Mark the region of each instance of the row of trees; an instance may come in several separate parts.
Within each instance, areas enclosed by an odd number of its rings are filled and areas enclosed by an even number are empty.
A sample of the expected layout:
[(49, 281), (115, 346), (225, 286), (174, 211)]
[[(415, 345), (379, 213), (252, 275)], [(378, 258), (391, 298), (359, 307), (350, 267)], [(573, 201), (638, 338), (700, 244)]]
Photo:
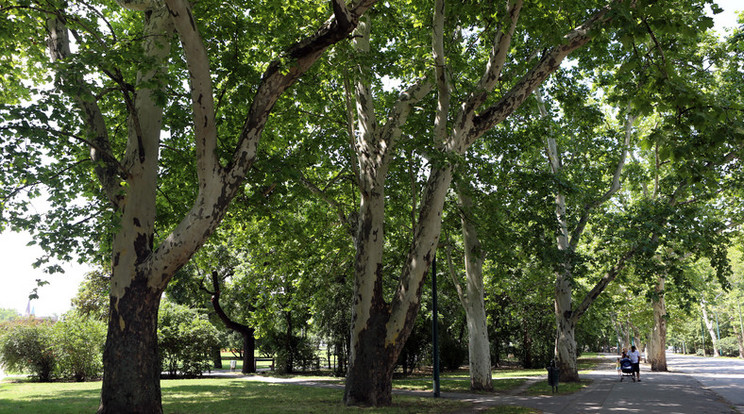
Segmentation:
[[(472, 388), (489, 390), (491, 361), (492, 332), (521, 332), (523, 360), (544, 359), (553, 351), (565, 381), (578, 379), (576, 359), (581, 341), (595, 341), (581, 325), (614, 319), (592, 309), (621, 284), (633, 297), (647, 293), (656, 310), (653, 349), (664, 351), (665, 297), (670, 291), (692, 294), (684, 260), (709, 258), (721, 282), (727, 278), (726, 244), (738, 213), (741, 137), (741, 38), (736, 35), (724, 43), (705, 33), (712, 21), (703, 14), (707, 2), (565, 1), (555, 8), (519, 0), (486, 5), (465, 1), (414, 1), (378, 4), (375, 0), (253, 3), (247, 10), (227, 2), (172, 0), (93, 1), (77, 4), (15, 0), (0, 8), (9, 29), (0, 34), (4, 78), (0, 116), (3, 227), (29, 228), (49, 254), (68, 259), (73, 251), (111, 268), (101, 412), (161, 412), (156, 319), (161, 296), (182, 269), (187, 280), (202, 281), (230, 321), (240, 314), (267, 321), (274, 310), (290, 334), (305, 315), (322, 315), (317, 324), (340, 354), (348, 355), (345, 400), (348, 404), (390, 405), (393, 371), (416, 327), (426, 290), (424, 280), (436, 252), (444, 252), (455, 299), (464, 307)], [(320, 310), (303, 294), (326, 291), (320, 304), (352, 307), (348, 319)], [(27, 208), (29, 199), (44, 194), (52, 209), (43, 215)], [(217, 280), (235, 284), (235, 296), (228, 301)], [(554, 327), (555, 341), (539, 333)], [(546, 320), (545, 304), (555, 310)]]

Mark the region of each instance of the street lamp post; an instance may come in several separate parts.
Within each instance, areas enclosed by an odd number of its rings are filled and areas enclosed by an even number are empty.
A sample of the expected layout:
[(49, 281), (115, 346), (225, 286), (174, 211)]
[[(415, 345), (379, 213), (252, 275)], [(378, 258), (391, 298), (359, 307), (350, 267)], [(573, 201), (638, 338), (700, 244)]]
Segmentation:
[(432, 263), (432, 326), (433, 348), (433, 396), (436, 398), (440, 396), (439, 360), (438, 327), (437, 279), (436, 266), (436, 255), (435, 253)]

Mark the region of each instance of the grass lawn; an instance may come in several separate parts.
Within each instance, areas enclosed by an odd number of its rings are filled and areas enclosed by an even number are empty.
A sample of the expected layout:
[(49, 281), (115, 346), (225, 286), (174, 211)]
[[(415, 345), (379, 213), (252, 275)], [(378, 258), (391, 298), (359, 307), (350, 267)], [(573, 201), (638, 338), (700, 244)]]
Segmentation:
[(559, 383), (557, 392), (553, 392), (551, 387), (547, 381), (541, 381), (531, 385), (526, 391), (526, 395), (530, 395), (534, 396), (539, 395), (563, 395), (572, 394), (581, 390), (591, 384), (592, 380), (582, 380), (577, 383)]
[[(442, 373), (440, 376), (440, 392), (453, 392), (470, 393), (470, 377), (466, 370), (464, 372), (448, 373)], [(433, 380), (431, 376), (412, 376), (393, 380), (393, 388), (397, 389), (420, 390), (426, 390), (433, 391)], [(527, 380), (523, 378), (494, 377), (493, 382), (494, 392), (503, 392), (517, 387)]]
[[(469, 411), (474, 407), (469, 403), (450, 400), (434, 399), (429, 396), (408, 396), (394, 395), (392, 408), (362, 408), (346, 407), (342, 405), (343, 390), (338, 388), (325, 388), (251, 381), (234, 378), (204, 378), (206, 379), (161, 380), (163, 409), (165, 413), (182, 414), (215, 412), (226, 413), (274, 413), (278, 412), (317, 413), (447, 413)], [(74, 383), (39, 383), (7, 378), (0, 384), (0, 413), (74, 414), (97, 411), (100, 395), (100, 382)], [(521, 385), (529, 376), (547, 376), (545, 369), (524, 370), (520, 369), (498, 369), (493, 371), (495, 392), (503, 392)], [(469, 392), (469, 376), (466, 370), (441, 374), (441, 392)], [(432, 390), (432, 380), (430, 376), (411, 376), (393, 380), (393, 387), (397, 389)], [(485, 413), (528, 414), (540, 412), (529, 408), (501, 406), (477, 411)], [(552, 394), (546, 380), (535, 383), (527, 391), (527, 395), (541, 395)], [(595, 354), (579, 358), (579, 369), (589, 370), (601, 361)], [(575, 392), (589, 384), (585, 381), (580, 383), (559, 384), (559, 395)], [(310, 377), (295, 375), (306, 379), (325, 378), (330, 377)], [(343, 379), (339, 379), (330, 383), (343, 384)]]
[[(393, 395), (393, 406), (385, 408), (367, 408), (345, 407), (342, 403), (343, 390), (282, 384), (254, 382), (237, 379), (211, 379), (165, 380), (161, 381), (163, 409), (165, 413), (181, 414), (218, 412), (222, 414), (237, 413), (329, 413), (448, 413), (468, 411), (474, 406), (470, 403), (426, 397)], [(24, 382), (15, 383), (3, 382), (0, 386), (0, 413), (75, 414), (96, 411), (99, 402), (100, 382), (74, 383), (46, 383)], [(494, 407), (481, 412), (492, 413), (527, 414), (539, 411), (521, 407)]]
[[(165, 380), (161, 382), (163, 396), (162, 400), (164, 412), (178, 414), (219, 412), (224, 413), (274, 413), (278, 412), (317, 413), (339, 412), (350, 413), (444, 413), (455, 412), (472, 407), (470, 403), (424, 397), (394, 396), (394, 406), (385, 409), (349, 408), (342, 406), (343, 390), (246, 381), (235, 379), (194, 379), (190, 380)], [(94, 413), (99, 405), (100, 382), (76, 383), (5, 383), (0, 383), (0, 413), (75, 414), (85, 412)]]

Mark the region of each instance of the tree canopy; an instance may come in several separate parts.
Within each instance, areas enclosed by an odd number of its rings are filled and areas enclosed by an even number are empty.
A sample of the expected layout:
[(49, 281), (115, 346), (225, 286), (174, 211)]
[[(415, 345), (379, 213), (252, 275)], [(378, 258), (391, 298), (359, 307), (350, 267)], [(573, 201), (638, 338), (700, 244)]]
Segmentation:
[[(105, 270), (90, 274), (74, 302), (81, 312), (108, 321), (101, 412), (159, 411), (158, 311), (162, 293), (178, 304), (164, 307), (171, 317), (181, 304), (224, 315), (282, 357), (288, 370), (300, 359), (310, 330), (336, 351), (339, 373), (347, 372), (345, 400), (349, 404), (389, 405), (392, 375), (398, 361), (420, 361), (426, 278), (435, 254), (446, 258), (445, 306), (456, 314), (444, 329), (454, 354), (478, 338), (487, 339), (470, 356), (470, 368), (488, 373), (470, 378), (474, 388), (489, 389), (490, 366), (513, 353), (526, 365), (537, 366), (555, 357), (568, 381), (578, 379), (575, 358), (584, 346), (604, 346), (634, 335), (645, 338), (663, 320), (637, 310), (628, 296), (658, 304), (668, 299), (673, 321), (699, 305), (700, 280), (715, 281), (724, 293), (742, 289), (728, 258), (741, 222), (741, 151), (744, 132), (741, 28), (722, 41), (707, 31), (713, 25), (704, 8), (720, 11), (711, 0), (657, 1), (562, 1), (557, 5), (525, 0), (494, 2), (412, 0), (380, 3), (373, 0), (238, 3), (207, 0), (92, 0), (83, 2), (10, 0), (0, 7), (0, 138), (0, 229), (28, 229), (47, 254), (67, 261), (75, 254)], [(48, 211), (30, 209), (33, 199), (46, 200)], [(736, 296), (727, 293), (728, 313)]]

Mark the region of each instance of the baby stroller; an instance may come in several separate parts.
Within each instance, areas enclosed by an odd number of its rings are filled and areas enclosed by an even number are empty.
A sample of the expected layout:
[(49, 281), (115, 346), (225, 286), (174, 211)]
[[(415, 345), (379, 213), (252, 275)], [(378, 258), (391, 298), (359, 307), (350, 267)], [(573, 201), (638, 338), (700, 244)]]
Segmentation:
[(634, 383), (636, 381), (632, 367), (632, 365), (630, 359), (626, 357), (626, 358), (621, 359), (620, 364), (622, 375), (620, 379), (621, 383), (622, 382), (625, 376), (630, 376)]

